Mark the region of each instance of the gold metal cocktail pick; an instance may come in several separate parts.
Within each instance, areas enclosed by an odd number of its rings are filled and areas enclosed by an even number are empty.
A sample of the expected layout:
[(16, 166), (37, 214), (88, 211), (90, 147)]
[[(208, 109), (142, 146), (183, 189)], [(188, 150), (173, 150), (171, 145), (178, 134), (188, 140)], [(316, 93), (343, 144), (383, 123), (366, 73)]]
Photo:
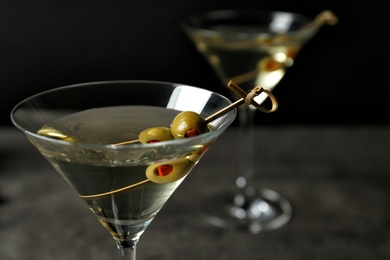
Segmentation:
[[(246, 40), (242, 40), (235, 42), (229, 43), (230, 48), (245, 49), (254, 48), (260, 44), (266, 46), (271, 45), (274, 43), (285, 45), (291, 40), (292, 36), (287, 32), (278, 34), (271, 37), (265, 37), (261, 43), (250, 38)], [(338, 19), (332, 11), (328, 10), (325, 10), (316, 15), (316, 17), (301, 28), (296, 32), (298, 34), (303, 32), (307, 32), (314, 31), (319, 28), (323, 26), (330, 25), (332, 26), (338, 24)], [(259, 73), (261, 69), (261, 66), (257, 66), (257, 68), (238, 75), (231, 76), (230, 79), (239, 84), (245, 82), (249, 81), (256, 77)], [(272, 59), (274, 66), (286, 66), (282, 63)], [(295, 46), (295, 48), (300, 48), (301, 42), (299, 45)], [(293, 49), (296, 44), (296, 43), (292, 45)]]
[(338, 23), (338, 19), (332, 11), (328, 10), (324, 10), (316, 16), (314, 20), (302, 27), (302, 29), (307, 29), (324, 26), (325, 25), (334, 25)]
[[(243, 104), (252, 105), (259, 110), (265, 113), (270, 113), (276, 111), (278, 107), (278, 103), (272, 92), (259, 86), (257, 86), (248, 93), (247, 93), (231, 80), (228, 82), (227, 87), (236, 93), (241, 98), (228, 106), (220, 110), (209, 116), (205, 119), (204, 123), (207, 124), (213, 121), (219, 117), (229, 112), (235, 108)], [(75, 139), (65, 134), (60, 132), (56, 129), (52, 127), (48, 126), (44, 126), (36, 132), (40, 135), (52, 138), (75, 143), (77, 142)], [(255, 97), (264, 92), (267, 94), (270, 99), (271, 99), (272, 105), (271, 109), (267, 109), (260, 104), (256, 102)], [(114, 146), (125, 145), (139, 142), (139, 139), (133, 139), (135, 140), (130, 140), (113, 144)]]

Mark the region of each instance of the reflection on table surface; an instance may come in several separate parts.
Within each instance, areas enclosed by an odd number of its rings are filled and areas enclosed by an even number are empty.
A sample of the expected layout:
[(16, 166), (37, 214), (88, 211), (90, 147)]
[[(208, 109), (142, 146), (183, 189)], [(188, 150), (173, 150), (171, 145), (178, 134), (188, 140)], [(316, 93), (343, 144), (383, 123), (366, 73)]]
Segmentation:
[[(171, 198), (142, 237), (138, 245), (139, 259), (322, 259), (382, 259), (390, 257), (390, 191), (389, 187), (390, 165), (390, 126), (318, 126), (314, 127), (296, 126), (269, 126), (256, 129), (256, 144), (257, 148), (256, 167), (258, 171), (256, 182), (281, 193), (292, 202), (295, 214), (293, 220), (281, 229), (256, 235), (220, 230), (209, 226), (201, 220), (201, 208), (213, 194), (233, 188), (236, 168), (234, 162), (235, 151), (239, 141), (235, 139), (236, 129), (232, 126), (208, 152)], [(113, 240), (85, 205), (20, 132), (12, 128), (1, 128), (0, 133), (0, 241), (0, 259), (112, 259), (117, 257)]]

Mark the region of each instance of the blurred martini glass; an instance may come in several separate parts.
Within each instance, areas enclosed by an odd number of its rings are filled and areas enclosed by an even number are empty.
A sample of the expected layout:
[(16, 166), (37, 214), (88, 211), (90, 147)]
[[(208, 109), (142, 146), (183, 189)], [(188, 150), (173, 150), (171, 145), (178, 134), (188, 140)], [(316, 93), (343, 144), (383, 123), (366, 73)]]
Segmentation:
[[(246, 90), (259, 86), (272, 91), (286, 73), (287, 68), (293, 65), (294, 59), (306, 42), (310, 40), (318, 31), (320, 27), (326, 24), (335, 24), (337, 20), (333, 13), (329, 11), (320, 12), (314, 20), (299, 14), (277, 11), (247, 10), (219, 10), (201, 13), (188, 17), (181, 25), (200, 53), (204, 56), (223, 84), (232, 80)], [(223, 194), (214, 200), (207, 201), (207, 220), (213, 225), (224, 228), (237, 229), (246, 229), (253, 233), (279, 228), (289, 221), (292, 216), (292, 209), (290, 203), (277, 192), (264, 188), (256, 188), (253, 183), (254, 167), (253, 135), (255, 110), (250, 105), (239, 109), (238, 118), (241, 131), (240, 146), (243, 150), (239, 151), (237, 161), (241, 163), (239, 167), (239, 175), (236, 180), (236, 191)], [(261, 94), (254, 100), (260, 104), (266, 100), (267, 95)]]

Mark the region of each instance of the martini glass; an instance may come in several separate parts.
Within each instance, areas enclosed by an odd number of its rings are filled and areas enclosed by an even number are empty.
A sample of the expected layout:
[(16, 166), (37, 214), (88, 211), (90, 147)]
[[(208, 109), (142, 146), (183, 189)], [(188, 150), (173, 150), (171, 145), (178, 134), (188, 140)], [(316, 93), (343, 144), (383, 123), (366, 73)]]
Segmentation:
[[(180, 111), (193, 111), (205, 118), (232, 103), (228, 99), (218, 94), (198, 88), (174, 83), (146, 81), (108, 81), (80, 84), (54, 89), (30, 97), (18, 104), (11, 112), (11, 119), (14, 124), (51, 164), (87, 205), (100, 222), (114, 238), (119, 252), (119, 259), (135, 259), (137, 241), (175, 190), (200, 159), (207, 149), (235, 119), (235, 109), (230, 110), (214, 119), (208, 124), (209, 130), (189, 138), (165, 138), (166, 132), (160, 130), (172, 125), (168, 132), (173, 130), (173, 120)], [(145, 129), (155, 129), (145, 135)], [(141, 142), (149, 137), (150, 141)]]
[[(277, 11), (251, 10), (218, 10), (193, 15), (184, 20), (181, 25), (183, 29), (210, 65), (224, 85), (231, 80), (246, 90), (259, 86), (272, 91), (286, 73), (286, 69), (293, 65), (294, 59), (306, 42), (310, 40), (318, 31), (320, 27), (326, 24), (335, 24), (337, 20), (333, 13), (329, 11), (320, 12), (314, 20), (299, 14)], [(232, 229), (243, 229), (248, 230), (252, 233), (279, 228), (288, 222), (293, 214), (291, 204), (277, 192), (269, 189), (255, 187), (253, 183), (254, 170), (254, 137), (253, 139), (255, 109), (251, 106), (240, 107), (238, 115), (240, 130), (240, 142), (238, 163), (239, 175), (236, 180), (235, 191), (222, 194), (206, 205), (206, 220), (215, 226)], [(267, 95), (261, 94), (254, 100), (260, 104), (267, 100)]]

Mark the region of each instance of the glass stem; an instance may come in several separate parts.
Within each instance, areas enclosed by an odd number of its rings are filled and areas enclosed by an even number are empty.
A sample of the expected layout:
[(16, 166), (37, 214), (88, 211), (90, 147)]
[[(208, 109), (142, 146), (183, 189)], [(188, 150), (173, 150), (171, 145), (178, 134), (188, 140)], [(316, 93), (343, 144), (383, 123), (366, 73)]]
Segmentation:
[(252, 187), (252, 182), (254, 174), (254, 129), (255, 127), (254, 118), (256, 110), (246, 105), (239, 107), (238, 111), (239, 125), (239, 133), (238, 137), (239, 145), (240, 159), (238, 163), (239, 169), (239, 175), (236, 181), (236, 185), (241, 191), (245, 191), (247, 194), (247, 189)]
[(118, 252), (119, 254), (119, 260), (136, 260), (136, 247), (138, 240), (139, 239), (134, 239), (136, 240), (130, 240), (122, 241), (116, 240)]

